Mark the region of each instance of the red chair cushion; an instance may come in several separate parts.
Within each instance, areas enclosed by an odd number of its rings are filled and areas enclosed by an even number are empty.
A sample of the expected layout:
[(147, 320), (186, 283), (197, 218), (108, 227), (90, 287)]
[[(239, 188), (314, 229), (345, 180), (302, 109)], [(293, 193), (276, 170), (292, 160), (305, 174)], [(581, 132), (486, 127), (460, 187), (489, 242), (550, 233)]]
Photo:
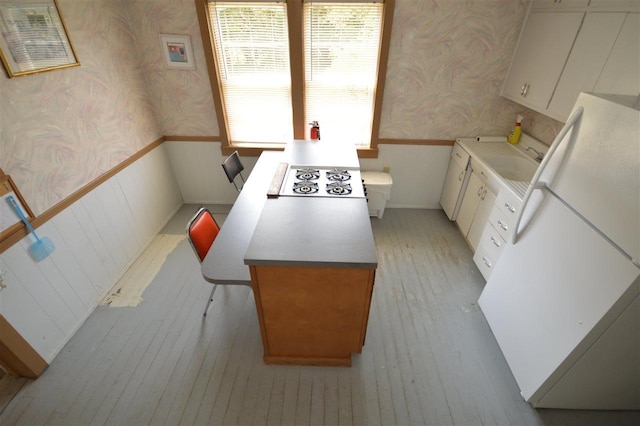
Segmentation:
[(219, 227), (208, 211), (204, 211), (192, 224), (189, 231), (189, 235), (200, 259), (200, 261), (203, 261), (207, 253), (219, 232)]

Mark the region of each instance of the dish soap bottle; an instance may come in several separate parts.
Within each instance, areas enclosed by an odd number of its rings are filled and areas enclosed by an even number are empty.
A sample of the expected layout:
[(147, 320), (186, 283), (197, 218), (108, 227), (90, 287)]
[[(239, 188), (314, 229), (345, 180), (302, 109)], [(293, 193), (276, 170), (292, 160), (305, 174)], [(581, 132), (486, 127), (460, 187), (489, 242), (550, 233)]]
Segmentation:
[(517, 115), (516, 123), (511, 133), (507, 138), (509, 143), (514, 144), (514, 145), (518, 143), (521, 133), (521, 124), (523, 117), (522, 115)]

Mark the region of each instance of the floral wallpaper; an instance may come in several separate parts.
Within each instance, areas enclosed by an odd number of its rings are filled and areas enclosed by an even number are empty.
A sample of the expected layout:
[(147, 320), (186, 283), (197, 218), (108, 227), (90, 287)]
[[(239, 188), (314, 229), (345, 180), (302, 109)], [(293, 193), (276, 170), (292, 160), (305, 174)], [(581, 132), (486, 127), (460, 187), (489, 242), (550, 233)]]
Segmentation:
[(129, 20), (123, 12), (122, 3), (109, 0), (60, 0), (59, 6), (81, 66), (8, 79), (4, 72), (0, 72), (0, 167), (13, 178), (35, 214), (41, 213), (126, 159), (162, 135), (155, 108), (149, 95), (139, 63)]
[[(219, 134), (195, 8), (193, 0), (59, 0), (59, 6), (82, 66), (9, 79), (4, 71), (0, 73), (0, 168), (12, 176), (35, 213), (40, 214), (131, 156), (163, 135), (198, 136), (215, 136)], [(381, 122), (380, 137), (395, 139), (454, 139), (460, 136), (507, 134), (519, 112), (524, 115), (523, 130), (549, 144), (562, 125), (499, 96), (526, 12), (529, 0), (396, 0), (396, 4)], [(161, 51), (159, 34), (190, 35), (195, 58), (195, 70), (166, 69)]]
[[(194, 0), (126, 0), (126, 7), (139, 54), (139, 60), (145, 76), (153, 104), (156, 107), (163, 135), (200, 136), (218, 136), (219, 132), (203, 48), (197, 17)], [(160, 45), (159, 34), (186, 35), (190, 36), (196, 66), (196, 70), (179, 70), (166, 68)]]
[(463, 136), (508, 134), (517, 114), (524, 114), (523, 130), (547, 143), (551, 141), (560, 128), (561, 124), (499, 96), (529, 4), (529, 0), (396, 0), (381, 122), (380, 137), (394, 139), (452, 139)]

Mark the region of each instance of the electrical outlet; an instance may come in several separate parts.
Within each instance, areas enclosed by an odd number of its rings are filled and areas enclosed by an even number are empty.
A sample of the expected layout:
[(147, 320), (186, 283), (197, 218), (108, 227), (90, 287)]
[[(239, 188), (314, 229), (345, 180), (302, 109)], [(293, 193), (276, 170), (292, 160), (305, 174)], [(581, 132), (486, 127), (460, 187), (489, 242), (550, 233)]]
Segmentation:
[(390, 171), (390, 167), (386, 166), (384, 167), (383, 168), (383, 172), (385, 173), (389, 173)]
[(0, 270), (0, 290), (7, 287), (4, 281), (6, 276), (7, 272), (3, 270)]

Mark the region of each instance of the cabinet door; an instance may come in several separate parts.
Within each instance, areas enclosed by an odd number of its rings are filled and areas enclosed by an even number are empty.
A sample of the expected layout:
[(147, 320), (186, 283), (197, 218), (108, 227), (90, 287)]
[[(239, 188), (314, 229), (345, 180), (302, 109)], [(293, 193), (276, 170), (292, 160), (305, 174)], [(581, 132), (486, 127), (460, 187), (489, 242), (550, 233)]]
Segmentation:
[(553, 12), (534, 12), (530, 13), (526, 22), (502, 92), (503, 96), (538, 111), (544, 111), (547, 107), (567, 59), (583, 18), (584, 12), (557, 13)]
[[(559, 82), (549, 105), (549, 115), (563, 122), (567, 119), (580, 92), (591, 92), (594, 88), (625, 19), (626, 13), (588, 13), (585, 18)], [(636, 41), (636, 54), (637, 52), (637, 39)]]
[(457, 223), (463, 235), (467, 236), (480, 201), (480, 197), (484, 191), (485, 185), (475, 172), (472, 173), (463, 199), (460, 208), (457, 219)]
[(593, 91), (597, 93), (619, 94), (626, 95), (637, 95), (640, 91), (640, 14), (636, 13), (628, 13), (626, 18), (615, 44)]
[(475, 252), (479, 242), (483, 231), (487, 223), (495, 202), (496, 196), (486, 185), (481, 194), (479, 203), (467, 236), (467, 240)]
[(458, 211), (458, 201), (460, 193), (463, 188), (463, 184), (465, 180), (466, 168), (452, 158), (450, 162), (441, 196), (440, 203), (450, 220), (456, 220)]

